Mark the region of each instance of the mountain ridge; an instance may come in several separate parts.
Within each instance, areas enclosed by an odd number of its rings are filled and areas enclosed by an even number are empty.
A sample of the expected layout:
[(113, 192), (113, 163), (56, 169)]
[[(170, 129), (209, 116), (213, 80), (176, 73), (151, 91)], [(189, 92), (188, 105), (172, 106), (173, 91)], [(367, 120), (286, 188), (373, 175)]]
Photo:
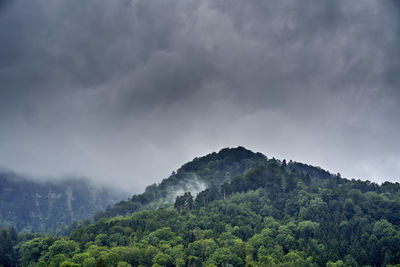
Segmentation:
[(90, 217), (99, 209), (103, 209), (123, 198), (123, 194), (104, 187), (94, 185), (88, 179), (80, 178), (65, 178), (61, 180), (53, 181), (34, 180), (10, 171), (1, 171), (0, 176), (0, 226), (15, 226), (19, 231), (50, 232), (57, 234), (62, 233), (69, 224), (76, 220), (81, 220)]

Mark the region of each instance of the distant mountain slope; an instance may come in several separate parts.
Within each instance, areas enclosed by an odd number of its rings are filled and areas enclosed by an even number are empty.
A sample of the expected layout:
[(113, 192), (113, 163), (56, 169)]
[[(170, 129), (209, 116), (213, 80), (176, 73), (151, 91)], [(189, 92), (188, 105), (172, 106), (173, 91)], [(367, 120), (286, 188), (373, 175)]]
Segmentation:
[(20, 231), (30, 231), (51, 232), (56, 233), (60, 231), (62, 227), (67, 226), (73, 221), (91, 217), (95, 211), (104, 209), (108, 206), (125, 197), (120, 195), (110, 190), (93, 186), (87, 181), (83, 179), (71, 179), (54, 182), (40, 182), (31, 180), (10, 172), (0, 172), (0, 226), (14, 226)]

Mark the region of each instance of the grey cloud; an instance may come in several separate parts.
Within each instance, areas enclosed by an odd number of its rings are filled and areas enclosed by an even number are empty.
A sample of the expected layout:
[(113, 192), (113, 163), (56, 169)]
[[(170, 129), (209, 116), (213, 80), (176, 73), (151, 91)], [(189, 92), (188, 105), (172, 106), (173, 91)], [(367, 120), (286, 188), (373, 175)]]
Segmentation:
[(400, 93), (398, 89), (399, 19), (397, 2), (355, 1), (213, 1), (201, 0), (183, 1), (105, 0), (76, 2), (63, 0), (40, 1), (14, 1), (0, 7), (0, 151), (0, 165), (20, 171), (46, 176), (57, 176), (69, 173), (84, 175), (139, 191), (152, 182), (157, 181), (193, 157), (227, 146), (243, 145), (271, 156), (290, 158), (322, 166), (345, 176), (382, 180), (399, 178), (400, 168), (395, 159), (399, 156), (400, 144), (397, 137)]

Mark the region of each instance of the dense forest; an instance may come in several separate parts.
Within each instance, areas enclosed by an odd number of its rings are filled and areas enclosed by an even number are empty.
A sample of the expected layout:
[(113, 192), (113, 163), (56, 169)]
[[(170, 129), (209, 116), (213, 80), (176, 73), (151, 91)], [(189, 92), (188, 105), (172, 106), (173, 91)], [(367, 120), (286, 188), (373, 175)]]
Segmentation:
[(82, 178), (70, 178), (62, 180), (50, 182), (40, 181), (29, 179), (21, 175), (5, 171), (0, 171), (0, 227), (4, 226), (9, 227), (13, 226), (19, 231), (29, 232), (29, 231), (59, 234), (66, 230), (71, 223), (76, 220), (81, 220), (91, 216), (97, 211), (105, 208), (124, 198), (125, 194), (117, 191), (97, 186)]
[[(145, 192), (95, 215), (93, 220), (83, 220), (70, 225), (68, 236), (60, 236), (18, 233), (14, 228), (1, 228), (0, 233), (0, 266), (133, 266), (377, 266), (400, 266), (400, 184), (386, 182), (380, 185), (373, 182), (342, 178), (339, 173), (334, 175), (320, 168), (290, 161), (270, 159), (263, 155), (240, 148), (226, 149), (189, 162), (159, 184), (148, 187)], [(180, 194), (174, 194), (173, 189), (178, 190)]]

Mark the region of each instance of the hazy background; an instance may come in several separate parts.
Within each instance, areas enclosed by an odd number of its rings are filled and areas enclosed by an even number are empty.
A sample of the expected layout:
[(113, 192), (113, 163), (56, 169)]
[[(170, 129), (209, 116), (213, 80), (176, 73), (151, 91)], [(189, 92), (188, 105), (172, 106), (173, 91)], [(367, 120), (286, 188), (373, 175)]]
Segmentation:
[(64, 0), (4, 1), (0, 1), (0, 167), (34, 176), (51, 178), (69, 175), (86, 176), (139, 193), (148, 184), (159, 181), (188, 160), (228, 146), (235, 147), (240, 145), (271, 157), (291, 159), (322, 167), (345, 177), (367, 179), (378, 182), (400, 180), (400, 30), (399, 1), (354, 0), (350, 1), (312, 0), (297, 1), (221, 0), (95, 0), (73, 1)]

